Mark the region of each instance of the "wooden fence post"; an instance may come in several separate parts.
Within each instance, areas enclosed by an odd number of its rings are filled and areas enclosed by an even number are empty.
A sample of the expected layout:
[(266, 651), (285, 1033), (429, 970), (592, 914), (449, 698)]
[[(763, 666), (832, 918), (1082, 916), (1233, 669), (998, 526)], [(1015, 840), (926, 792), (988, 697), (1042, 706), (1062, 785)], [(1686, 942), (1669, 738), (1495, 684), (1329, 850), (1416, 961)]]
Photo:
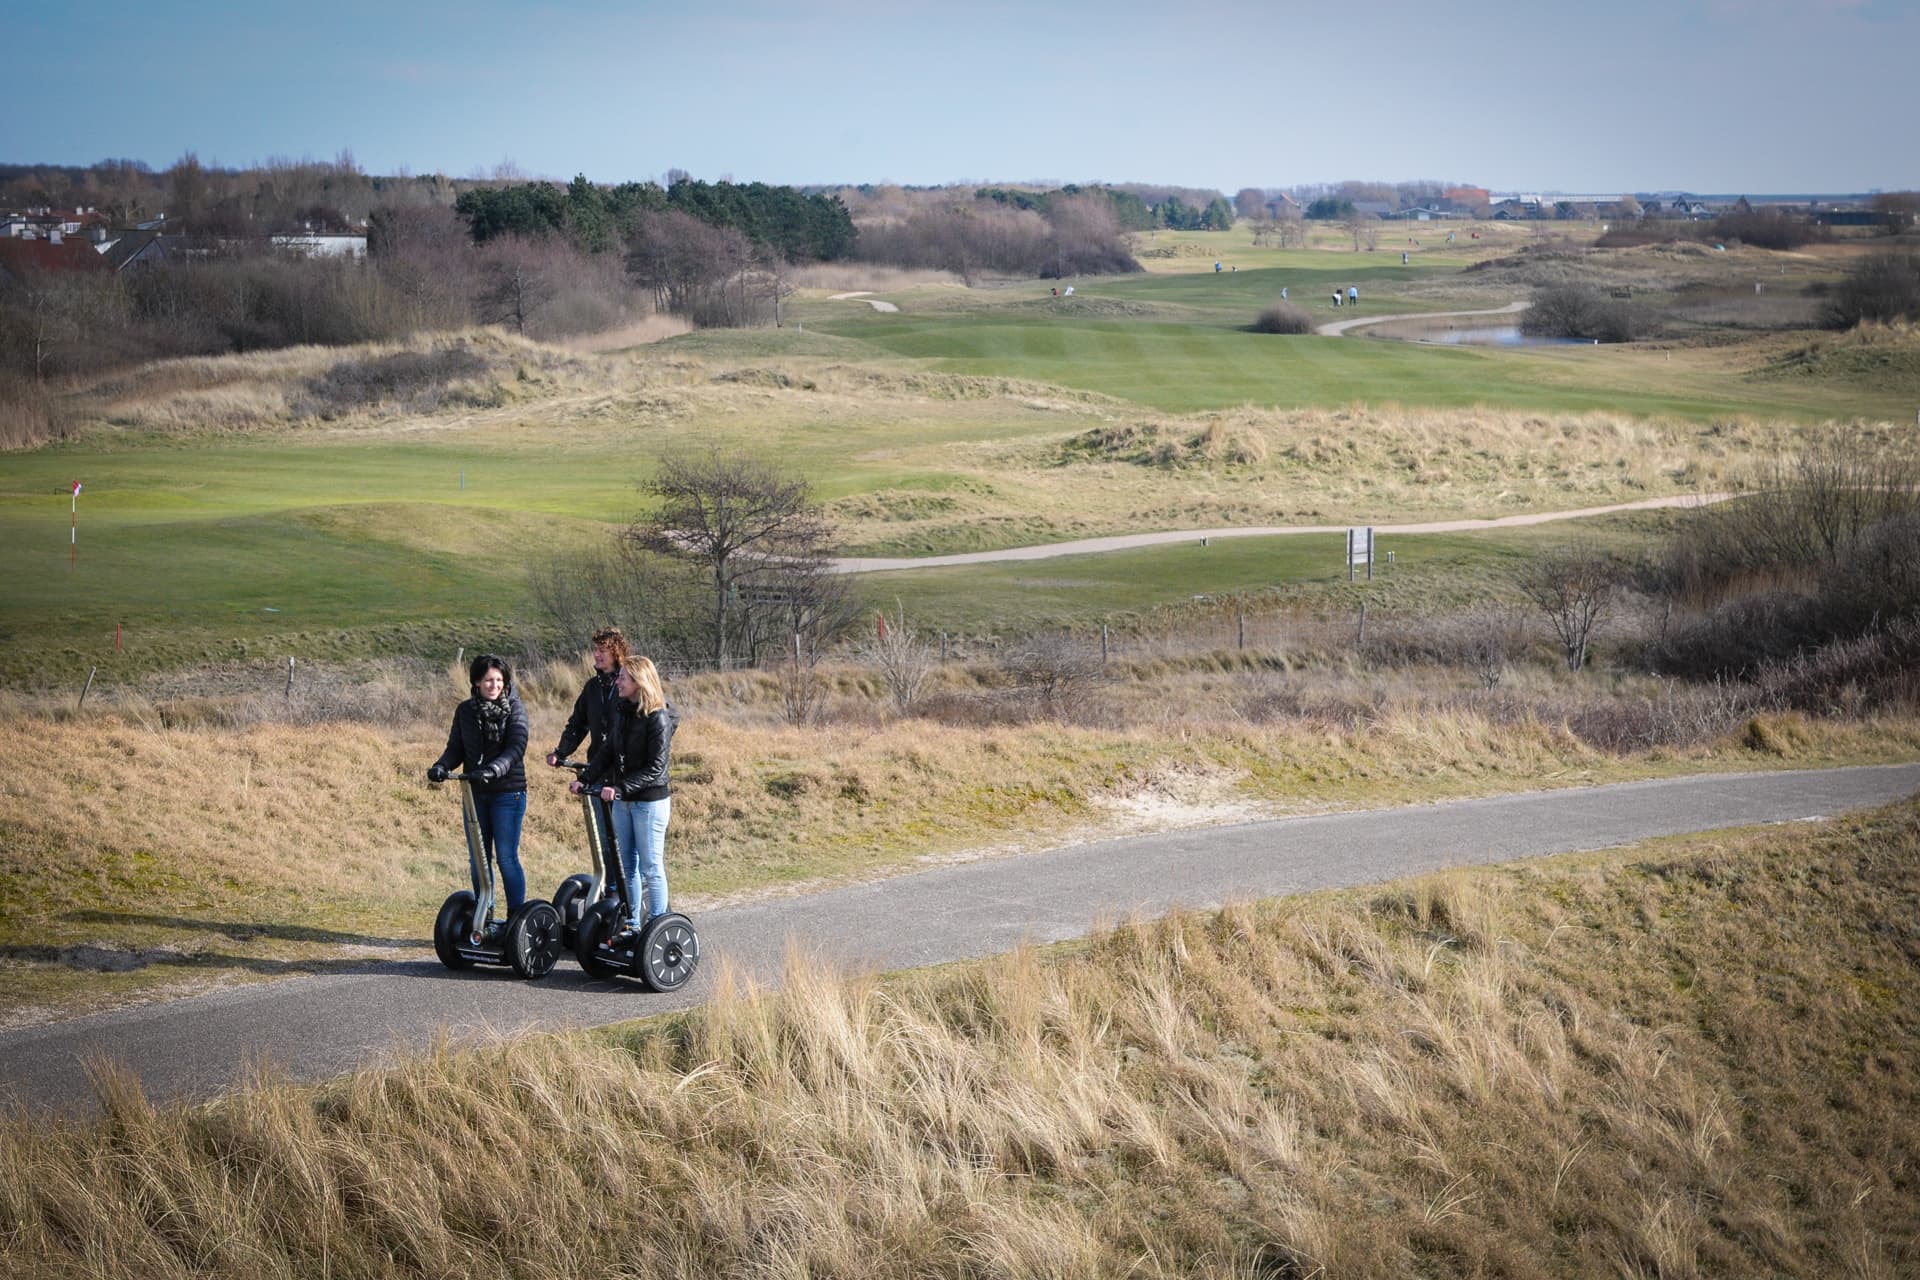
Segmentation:
[(85, 700), (97, 673), (97, 666), (91, 668), (81, 694), (76, 705), (76, 712), (83, 708)]

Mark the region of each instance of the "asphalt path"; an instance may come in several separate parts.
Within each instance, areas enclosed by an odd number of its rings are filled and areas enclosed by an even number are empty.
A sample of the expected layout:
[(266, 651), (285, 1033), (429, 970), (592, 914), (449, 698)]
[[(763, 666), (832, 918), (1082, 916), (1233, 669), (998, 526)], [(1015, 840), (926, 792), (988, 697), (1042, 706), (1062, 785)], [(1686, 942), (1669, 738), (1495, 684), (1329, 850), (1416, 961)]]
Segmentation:
[[(828, 560), (829, 569), (838, 573), (858, 573), (1035, 560), (1072, 555), (1096, 554), (1142, 547), (1259, 536), (1283, 536), (1346, 533), (1350, 524), (1296, 526), (1248, 526), (1117, 535), (987, 551), (916, 557), (849, 557)], [(1484, 519), (1460, 519), (1373, 526), (1376, 537), (1508, 529), (1631, 511), (1702, 506), (1728, 500), (1733, 494), (1718, 492), (1690, 495), (1671, 495), (1587, 508), (1527, 513)]]
[(1151, 834), (945, 866), (860, 885), (718, 909), (698, 916), (704, 962), (694, 980), (675, 996), (654, 996), (625, 981), (591, 981), (567, 959), (543, 981), (523, 984), (503, 968), (448, 972), (431, 956), (370, 964), (364, 971), (288, 980), (0, 1033), (0, 1098), (31, 1110), (90, 1113), (89, 1063), (118, 1059), (132, 1068), (153, 1100), (200, 1100), (244, 1082), (252, 1065), (267, 1064), (295, 1080), (318, 1080), (419, 1051), (443, 1029), (458, 1043), (502, 1033), (592, 1026), (699, 1005), (721, 960), (754, 983), (776, 986), (788, 947), (850, 969), (889, 970), (1007, 953), (1025, 942), (1048, 943), (1083, 936), (1102, 922), (1382, 881), (1448, 868), (1620, 845), (1655, 837), (1761, 824), (1812, 820), (1896, 801), (1920, 792), (1920, 763), (1830, 770), (1697, 776)]
[(1500, 316), (1513, 314), (1523, 311), (1530, 305), (1529, 301), (1519, 300), (1494, 309), (1410, 313), (1349, 319), (1326, 323), (1317, 327), (1316, 332), (1323, 336), (1342, 336), (1352, 330), (1396, 321), (1425, 320), (1442, 318)]

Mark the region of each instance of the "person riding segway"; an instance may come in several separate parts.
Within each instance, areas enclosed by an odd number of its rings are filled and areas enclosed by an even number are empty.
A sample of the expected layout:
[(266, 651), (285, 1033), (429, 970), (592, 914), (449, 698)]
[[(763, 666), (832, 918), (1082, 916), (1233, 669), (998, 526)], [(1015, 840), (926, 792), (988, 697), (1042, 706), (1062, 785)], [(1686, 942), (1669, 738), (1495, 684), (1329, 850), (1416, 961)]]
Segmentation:
[[(592, 873), (571, 875), (558, 887), (552, 903), (559, 916), (562, 942), (568, 951), (577, 951), (580, 927), (587, 914), (608, 897), (610, 890), (619, 899), (617, 919), (624, 920), (632, 916), (625, 899), (626, 888), (624, 878), (614, 873), (614, 848), (608, 804), (597, 789), (570, 786), (569, 790), (580, 797)], [(588, 763), (560, 758), (553, 761), (555, 767), (571, 769), (577, 777), (586, 774)]]
[[(590, 635), (590, 652), (594, 673), (581, 689), (555, 748), (545, 759), (550, 768), (572, 768), (577, 778), (586, 767), (567, 758), (585, 740), (588, 760), (598, 752), (614, 726), (619, 698), (616, 686), (618, 670), (631, 652), (620, 628), (607, 626)], [(614, 845), (609, 809), (596, 793), (587, 794), (582, 808), (591, 824), (587, 841), (594, 871), (570, 876), (558, 887), (552, 901), (561, 918), (564, 944), (571, 950), (576, 946), (578, 927), (584, 913), (604, 897), (612, 863), (608, 855)]]
[(670, 816), (670, 745), (679, 717), (666, 698), (657, 669), (647, 657), (630, 656), (621, 665), (616, 682), (621, 701), (615, 729), (570, 788), (577, 793), (594, 789), (610, 805), (622, 876), (619, 898), (602, 900), (583, 916), (577, 932), (576, 954), (583, 968), (598, 978), (631, 972), (653, 991), (673, 991), (690, 979), (699, 961), (699, 940), (689, 918), (669, 910), (663, 843)]
[[(450, 970), (477, 963), (511, 965), (521, 977), (536, 979), (551, 970), (561, 945), (558, 913), (545, 900), (526, 901), (518, 850), (526, 803), (526, 781), (522, 763), (528, 736), (527, 714), (512, 689), (511, 673), (504, 659), (483, 654), (470, 665), (472, 696), (456, 708), (446, 748), (427, 773), (434, 785), (453, 778), (461, 783), (464, 828), (468, 850), (471, 888), (451, 894), (437, 915), (433, 936), (437, 955)], [(497, 863), (506, 890), (508, 911), (505, 922), (495, 920), (494, 868)]]

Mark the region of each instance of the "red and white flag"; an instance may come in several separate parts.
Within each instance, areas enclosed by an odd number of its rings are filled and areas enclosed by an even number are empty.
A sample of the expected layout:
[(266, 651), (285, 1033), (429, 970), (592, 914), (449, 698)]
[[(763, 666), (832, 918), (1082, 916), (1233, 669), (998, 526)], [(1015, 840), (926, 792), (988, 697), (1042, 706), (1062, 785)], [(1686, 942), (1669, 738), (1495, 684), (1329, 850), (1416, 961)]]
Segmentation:
[(73, 482), (71, 489), (71, 494), (76, 497), (82, 488), (82, 482), (77, 480)]

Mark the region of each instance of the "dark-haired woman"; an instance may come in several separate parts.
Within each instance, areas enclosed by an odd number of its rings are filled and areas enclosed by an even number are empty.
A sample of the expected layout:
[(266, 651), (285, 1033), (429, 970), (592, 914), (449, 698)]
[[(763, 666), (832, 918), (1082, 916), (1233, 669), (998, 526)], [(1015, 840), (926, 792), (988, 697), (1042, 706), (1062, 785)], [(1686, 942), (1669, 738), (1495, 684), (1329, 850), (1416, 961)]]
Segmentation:
[(430, 782), (444, 781), (452, 770), (464, 771), (471, 780), (481, 839), (499, 867), (510, 913), (524, 905), (525, 879), (518, 854), (526, 808), (527, 785), (523, 762), (529, 738), (528, 716), (513, 689), (510, 669), (504, 659), (484, 654), (470, 664), (472, 696), (456, 707), (445, 751), (427, 772)]
[(627, 927), (638, 931), (647, 920), (668, 913), (668, 887), (664, 867), (664, 840), (671, 813), (669, 777), (671, 739), (677, 726), (677, 712), (667, 700), (657, 668), (647, 657), (635, 655), (621, 663), (616, 685), (621, 700), (614, 730), (590, 760), (587, 772), (569, 788), (577, 793), (595, 787), (611, 806), (614, 831), (631, 916)]

